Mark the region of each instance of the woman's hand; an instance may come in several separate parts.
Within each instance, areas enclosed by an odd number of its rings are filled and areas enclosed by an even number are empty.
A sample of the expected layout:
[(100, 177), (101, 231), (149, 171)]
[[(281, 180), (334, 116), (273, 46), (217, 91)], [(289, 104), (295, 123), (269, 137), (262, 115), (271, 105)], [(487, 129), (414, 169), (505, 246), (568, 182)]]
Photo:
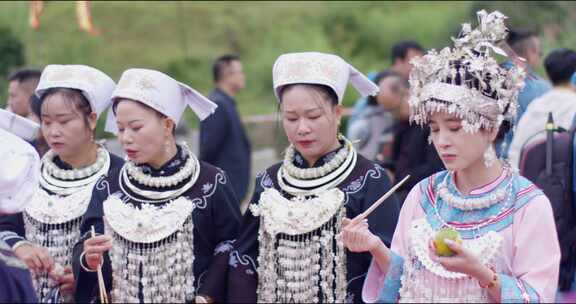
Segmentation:
[(50, 274), (50, 277), (57, 282), (60, 288), (60, 292), (63, 294), (73, 294), (75, 281), (71, 265), (64, 268), (56, 263), (55, 266)]
[(381, 241), (378, 237), (369, 231), (369, 227), (368, 223), (366, 219), (357, 223), (352, 223), (351, 219), (344, 218), (343, 220), (342, 239), (344, 244), (350, 251), (355, 252), (359, 252), (372, 251), (380, 245)]
[(86, 262), (86, 266), (91, 270), (96, 271), (98, 267), (102, 262), (103, 258), (103, 253), (111, 249), (112, 245), (112, 238), (107, 235), (100, 235), (87, 239), (84, 243), (84, 250), (85, 254), (84, 257)]
[(477, 277), (478, 273), (482, 271), (484, 267), (473, 253), (459, 244), (449, 239), (444, 239), (446, 245), (454, 252), (454, 256), (446, 257), (437, 256), (433, 240), (431, 240), (429, 245), (433, 253), (430, 255), (432, 259), (442, 265), (445, 269), (449, 271), (462, 273), (472, 277)]
[(53, 258), (51, 257), (46, 248), (35, 245), (31, 243), (26, 243), (19, 246), (14, 250), (14, 254), (26, 264), (31, 271), (37, 274), (44, 272), (50, 272), (54, 264)]

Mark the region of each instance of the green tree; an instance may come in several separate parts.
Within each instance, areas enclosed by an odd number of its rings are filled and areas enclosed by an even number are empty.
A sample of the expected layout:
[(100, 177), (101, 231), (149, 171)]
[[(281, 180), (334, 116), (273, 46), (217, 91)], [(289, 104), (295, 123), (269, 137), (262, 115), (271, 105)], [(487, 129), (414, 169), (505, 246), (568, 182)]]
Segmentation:
[[(6, 88), (7, 77), (8, 73), (14, 68), (23, 65), (25, 61), (24, 50), (24, 46), (18, 37), (12, 32), (10, 28), (4, 27), (0, 27), (0, 88)], [(6, 98), (6, 93), (3, 89), (0, 93), (0, 104), (2, 108), (5, 106)]]

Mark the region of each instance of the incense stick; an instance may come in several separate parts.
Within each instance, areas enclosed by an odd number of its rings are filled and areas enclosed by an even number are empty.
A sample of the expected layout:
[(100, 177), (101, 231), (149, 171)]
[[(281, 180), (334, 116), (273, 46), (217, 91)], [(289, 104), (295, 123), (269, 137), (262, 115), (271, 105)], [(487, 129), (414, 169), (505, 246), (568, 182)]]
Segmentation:
[(410, 176), (409, 174), (405, 177), (387, 192), (382, 196), (373, 204), (367, 209), (363, 212), (358, 215), (353, 219), (352, 220), (350, 224), (355, 224), (363, 220), (377, 208), (401, 186)]
[[(105, 304), (108, 303), (105, 286), (101, 269), (101, 264), (99, 264), (97, 269), (97, 273), (99, 289), (100, 299), (101, 303)], [(95, 237), (96, 235), (94, 227), (95, 226), (91, 226), (91, 237)]]

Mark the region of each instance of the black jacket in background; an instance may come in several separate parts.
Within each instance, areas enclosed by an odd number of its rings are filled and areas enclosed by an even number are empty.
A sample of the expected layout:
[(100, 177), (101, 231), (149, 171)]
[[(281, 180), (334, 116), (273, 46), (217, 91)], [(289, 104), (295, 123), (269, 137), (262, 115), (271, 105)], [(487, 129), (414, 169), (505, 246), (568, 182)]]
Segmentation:
[(403, 179), (406, 175), (410, 174), (411, 176), (396, 192), (402, 203), (409, 192), (417, 183), (435, 173), (444, 170), (444, 165), (439, 157), (435, 148), (432, 144), (428, 144), (428, 138), (430, 131), (428, 127), (423, 127), (416, 125), (411, 125), (407, 122), (398, 122), (395, 127), (393, 157), (395, 168), (394, 173), (397, 181)]
[(216, 88), (209, 94), (209, 99), (216, 103), (218, 107), (214, 113), (200, 123), (200, 159), (224, 170), (227, 174), (238, 199), (241, 203), (246, 194), (250, 179), (251, 157), (251, 149), (249, 141), (237, 110), (235, 100), (220, 89)]

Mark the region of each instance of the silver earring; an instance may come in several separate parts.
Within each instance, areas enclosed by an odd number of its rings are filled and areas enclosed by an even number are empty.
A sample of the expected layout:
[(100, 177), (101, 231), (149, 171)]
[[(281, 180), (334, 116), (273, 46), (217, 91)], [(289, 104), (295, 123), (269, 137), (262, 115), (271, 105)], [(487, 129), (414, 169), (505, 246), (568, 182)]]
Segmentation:
[(432, 137), (430, 133), (427, 139), (429, 145), (433, 144), (432, 143)]
[(484, 162), (485, 166), (489, 168), (490, 167), (493, 165), (497, 157), (496, 158), (496, 154), (492, 145), (490, 145), (486, 150), (484, 153), (483, 158), (484, 156)]

